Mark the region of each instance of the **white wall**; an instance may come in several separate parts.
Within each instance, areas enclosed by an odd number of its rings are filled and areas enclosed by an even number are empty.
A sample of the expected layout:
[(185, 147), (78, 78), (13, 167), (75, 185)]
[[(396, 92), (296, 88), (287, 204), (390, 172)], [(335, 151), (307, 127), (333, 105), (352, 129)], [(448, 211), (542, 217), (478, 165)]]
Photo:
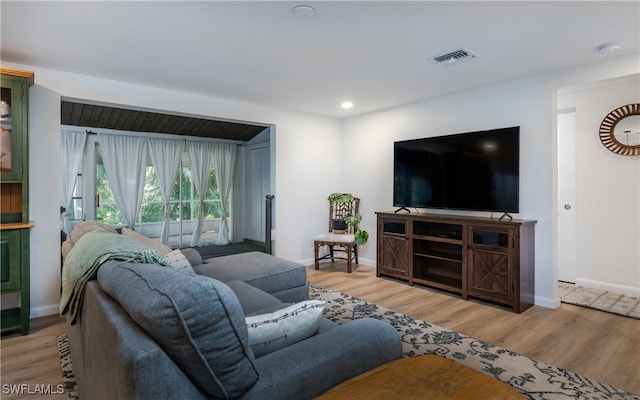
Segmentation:
[(271, 140), (272, 191), (275, 196), (275, 254), (284, 258), (306, 262), (312, 258), (312, 237), (326, 229), (326, 196), (333, 191), (351, 191), (362, 198), (363, 228), (371, 234), (369, 243), (361, 248), (361, 262), (372, 264), (375, 259), (375, 211), (392, 209), (392, 142), (396, 140), (520, 124), (522, 152), (521, 218), (536, 219), (536, 304), (551, 306), (560, 304), (555, 295), (555, 145), (555, 89), (640, 72), (637, 54), (517, 81), (498, 84), (341, 121), (333, 119), (246, 103), (91, 77), (25, 65), (2, 64), (35, 71), (35, 83), (30, 92), (30, 202), (31, 216), (36, 225), (31, 234), (32, 317), (55, 313), (58, 307), (60, 275), (58, 203), (60, 159), (59, 130), (61, 97), (170, 112), (268, 124), (273, 125)]
[(576, 238), (576, 283), (591, 287), (610, 289), (640, 297), (640, 158), (616, 155), (605, 148), (600, 142), (598, 134), (600, 124), (605, 116), (614, 109), (626, 104), (640, 103), (640, 73), (627, 77), (597, 82), (586, 86), (563, 88), (558, 94), (558, 109), (574, 108), (576, 117), (575, 141), (576, 157), (576, 202), (574, 207), (577, 221)]
[(59, 313), (60, 277), (61, 272), (59, 204), (60, 190), (60, 128), (60, 96), (53, 90), (36, 84), (30, 89), (29, 122), (29, 216), (35, 223), (30, 235), (31, 317)]
[[(362, 199), (361, 206), (363, 217), (361, 228), (369, 230), (371, 243), (360, 249), (361, 258), (373, 265), (375, 258), (375, 210), (392, 211), (393, 141), (519, 125), (521, 129), (520, 137), (521, 155), (520, 213), (517, 218), (537, 220), (535, 239), (536, 304), (555, 308), (560, 304), (556, 294), (555, 202), (556, 194), (556, 158), (555, 95), (557, 87), (629, 74), (639, 71), (637, 55), (595, 63), (587, 66), (559, 71), (521, 80), (501, 83), (472, 90), (410, 104), (396, 108), (343, 120), (343, 151), (343, 167), (351, 173), (345, 175), (344, 190), (355, 193)], [(469, 212), (464, 215), (490, 215), (487, 213)]]
[(276, 195), (275, 208), (277, 235), (275, 239), (275, 255), (292, 260), (311, 258), (313, 250), (308, 242), (326, 222), (325, 208), (326, 197), (333, 189), (336, 177), (340, 177), (340, 162), (326, 158), (340, 141), (340, 125), (337, 119), (317, 116), (245, 103), (97, 78), (36, 67), (2, 62), (5, 65), (35, 71), (35, 83), (30, 92), (30, 216), (36, 225), (31, 234), (31, 317), (58, 313), (60, 282), (60, 229), (58, 208), (60, 159), (60, 98), (75, 99), (163, 111), (275, 125), (271, 139), (272, 153), (275, 175), (272, 179), (272, 192)]

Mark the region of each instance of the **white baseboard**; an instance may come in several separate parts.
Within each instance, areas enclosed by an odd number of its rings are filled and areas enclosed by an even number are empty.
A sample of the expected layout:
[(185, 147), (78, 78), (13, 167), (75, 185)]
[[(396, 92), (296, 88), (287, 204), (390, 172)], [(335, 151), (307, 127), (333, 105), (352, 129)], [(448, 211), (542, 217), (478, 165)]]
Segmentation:
[[(34, 318), (51, 315), (59, 313), (59, 304), (54, 304), (52, 305), (48, 305), (36, 307), (32, 307), (30, 310), (30, 318)], [(20, 294), (16, 292), (17, 293), (12, 293), (4, 294), (2, 298), (2, 310), (18, 307), (20, 306)]]
[(36, 318), (50, 315), (59, 314), (60, 310), (60, 308), (58, 304), (53, 304), (55, 305), (49, 305), (32, 308), (31, 307), (30, 314), (30, 318)]
[(640, 288), (636, 287), (627, 286), (591, 280), (586, 279), (576, 278), (576, 284), (582, 286), (595, 289), (608, 290), (613, 292), (618, 293), (624, 294), (630, 296), (640, 297)]
[(376, 267), (376, 262), (377, 261), (360, 257), (359, 258), (359, 264), (374, 267)]
[[(376, 266), (376, 262), (373, 260), (360, 257), (359, 256), (358, 263), (360, 265), (362, 265), (374, 267)], [(298, 260), (294, 262), (296, 262), (302, 264), (306, 266), (313, 265), (316, 261), (312, 258), (308, 259)]]
[(307, 259), (299, 260), (294, 261), (294, 262), (305, 265), (306, 266), (313, 265), (315, 261), (312, 257), (311, 259)]
[(547, 308), (554, 309), (560, 307), (561, 302), (559, 298), (550, 298), (538, 296), (534, 296), (534, 303), (535, 305)]

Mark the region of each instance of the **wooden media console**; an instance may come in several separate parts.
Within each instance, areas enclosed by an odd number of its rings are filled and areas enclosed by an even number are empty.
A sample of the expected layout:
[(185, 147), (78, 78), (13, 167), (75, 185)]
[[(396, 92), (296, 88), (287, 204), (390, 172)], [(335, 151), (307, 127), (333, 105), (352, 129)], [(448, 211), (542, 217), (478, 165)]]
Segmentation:
[(407, 281), (409, 285), (419, 284), (456, 293), (464, 299), (471, 297), (507, 306), (520, 314), (534, 304), (534, 220), (500, 220), (489, 218), (436, 214), (377, 212), (377, 276), (384, 275)]

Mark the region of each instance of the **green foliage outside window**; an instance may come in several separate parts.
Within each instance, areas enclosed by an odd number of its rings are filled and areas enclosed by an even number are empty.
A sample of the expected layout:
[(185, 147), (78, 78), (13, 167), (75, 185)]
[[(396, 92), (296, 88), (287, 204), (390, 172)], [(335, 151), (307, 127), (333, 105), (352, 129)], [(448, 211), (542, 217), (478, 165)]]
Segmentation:
[(109, 225), (119, 225), (124, 223), (124, 219), (121, 214), (116, 204), (109, 186), (106, 171), (103, 164), (98, 164), (96, 171), (96, 193), (99, 197), (99, 206), (96, 210), (96, 214), (97, 220), (101, 221)]
[[(181, 177), (178, 177), (172, 191), (171, 199), (169, 204), (170, 220), (175, 221), (197, 219), (198, 215), (199, 198), (193, 184), (190, 167), (182, 167), (180, 171)], [(143, 199), (138, 222), (143, 223), (155, 223), (164, 221), (164, 201), (153, 166), (147, 166)], [(100, 197), (100, 206), (96, 210), (97, 219), (110, 225), (119, 225), (124, 224), (124, 220), (116, 204), (109, 186), (106, 172), (102, 163), (97, 165), (96, 192)], [(222, 214), (219, 194), (216, 181), (215, 172), (211, 170), (209, 176), (209, 188), (205, 197), (205, 219), (211, 219), (220, 218)], [(229, 209), (225, 210), (227, 217)], [(182, 202), (180, 196), (182, 192)]]

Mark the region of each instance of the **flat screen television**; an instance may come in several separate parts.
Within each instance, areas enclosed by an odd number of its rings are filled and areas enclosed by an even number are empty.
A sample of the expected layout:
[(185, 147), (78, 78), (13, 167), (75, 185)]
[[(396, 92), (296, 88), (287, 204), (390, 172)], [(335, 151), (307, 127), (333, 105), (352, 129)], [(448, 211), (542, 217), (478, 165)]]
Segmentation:
[(427, 208), (461, 210), (493, 211), (507, 213), (519, 213), (519, 127), (504, 128), (394, 142), (394, 182), (393, 203), (394, 207), (409, 208)]

